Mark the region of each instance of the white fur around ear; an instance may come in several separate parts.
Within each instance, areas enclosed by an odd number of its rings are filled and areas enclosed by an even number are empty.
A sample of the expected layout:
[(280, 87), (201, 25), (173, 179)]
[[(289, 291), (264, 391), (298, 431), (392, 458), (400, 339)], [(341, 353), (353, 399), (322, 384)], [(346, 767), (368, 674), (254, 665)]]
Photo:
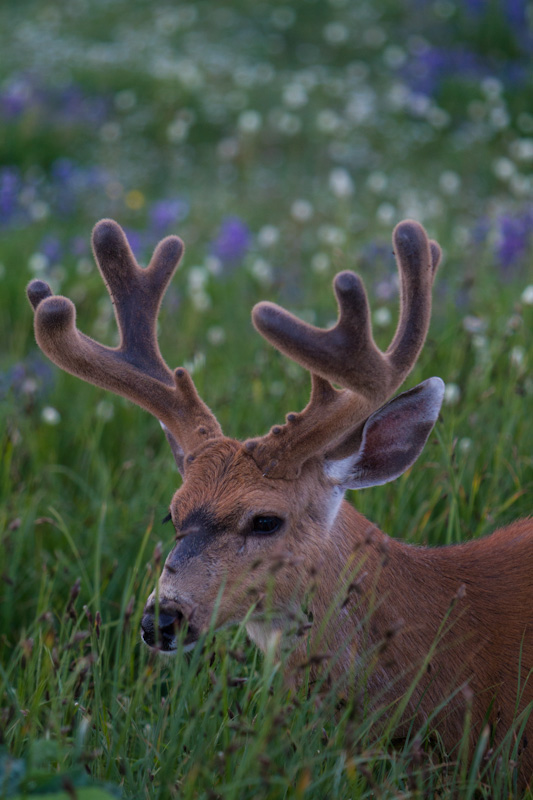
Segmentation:
[(414, 463), (420, 454), (438, 417), (444, 394), (444, 383), (440, 378), (434, 377), (423, 382), (412, 389), (399, 395), (369, 417), (364, 427), (359, 451), (344, 459), (335, 461), (326, 461), (325, 470), (328, 477), (338, 485), (345, 489), (360, 489), (382, 484), (396, 479)]

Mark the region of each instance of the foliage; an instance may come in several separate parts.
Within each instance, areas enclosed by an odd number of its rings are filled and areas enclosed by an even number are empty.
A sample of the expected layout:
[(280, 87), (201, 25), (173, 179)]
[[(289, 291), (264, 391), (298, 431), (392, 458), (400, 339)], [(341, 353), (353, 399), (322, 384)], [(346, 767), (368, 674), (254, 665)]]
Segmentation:
[(390, 534), (432, 545), (463, 541), (528, 513), (532, 476), (532, 359), (533, 119), (527, 98), (531, 96), (531, 37), (526, 2), (316, 2), (149, 3), (144, 0), (73, 0), (66, 4), (25, 0), (0, 7), (0, 263), (0, 404), (2, 411), (0, 493), (0, 725), (1, 765), (2, 790), (8, 797), (48, 786), (57, 793), (75, 786), (79, 798), (120, 787), (124, 797), (230, 798), (500, 796), (513, 791), (513, 739), (489, 759), (484, 738), (468, 772), (462, 744), (446, 759), (432, 743), (430, 725), (396, 750), (353, 696), (343, 708), (327, 686), (306, 686), (292, 694), (282, 683), (279, 664), (249, 647), (242, 629), (225, 631), (172, 661), (155, 659), (139, 644), (139, 618), (170, 540), (159, 521), (178, 482), (157, 424), (126, 403), (59, 373), (36, 351), (24, 285), (36, 275), (77, 302), (80, 328), (108, 344), (115, 340), (112, 310), (90, 255), (89, 230), (98, 218), (109, 215), (125, 226), (141, 262), (165, 233), (179, 232), (188, 247), (183, 267), (165, 299), (160, 323), (163, 353), (171, 365), (185, 363), (228, 434), (242, 438), (262, 432), (308, 400), (308, 377), (252, 334), (249, 310), (258, 299), (275, 299), (323, 326), (335, 316), (330, 281), (337, 270), (355, 267), (367, 282), (379, 344), (391, 341), (398, 300), (389, 236), (395, 223), (408, 215), (422, 221), (444, 249), (429, 341), (408, 385), (436, 373), (448, 383), (442, 421), (416, 466), (394, 484), (362, 492), (354, 499), (360, 509)]

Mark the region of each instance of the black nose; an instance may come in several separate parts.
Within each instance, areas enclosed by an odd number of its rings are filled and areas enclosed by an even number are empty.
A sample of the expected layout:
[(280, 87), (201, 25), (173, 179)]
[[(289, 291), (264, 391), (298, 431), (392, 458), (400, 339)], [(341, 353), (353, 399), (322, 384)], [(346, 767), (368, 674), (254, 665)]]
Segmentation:
[(151, 647), (157, 647), (164, 651), (170, 651), (176, 648), (175, 640), (176, 634), (183, 620), (183, 614), (177, 610), (172, 610), (170, 613), (163, 608), (160, 608), (158, 619), (158, 627), (156, 631), (156, 619), (155, 614), (151, 611), (147, 611), (143, 616), (141, 622), (141, 634), (144, 642)]

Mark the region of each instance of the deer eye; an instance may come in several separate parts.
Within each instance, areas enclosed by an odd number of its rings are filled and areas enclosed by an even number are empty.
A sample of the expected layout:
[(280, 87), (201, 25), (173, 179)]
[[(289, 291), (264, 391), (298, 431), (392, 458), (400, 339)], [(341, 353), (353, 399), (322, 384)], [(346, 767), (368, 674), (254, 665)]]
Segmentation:
[(253, 518), (251, 529), (252, 529), (252, 533), (263, 534), (270, 534), (279, 530), (283, 523), (283, 520), (276, 516), (263, 515), (259, 515)]

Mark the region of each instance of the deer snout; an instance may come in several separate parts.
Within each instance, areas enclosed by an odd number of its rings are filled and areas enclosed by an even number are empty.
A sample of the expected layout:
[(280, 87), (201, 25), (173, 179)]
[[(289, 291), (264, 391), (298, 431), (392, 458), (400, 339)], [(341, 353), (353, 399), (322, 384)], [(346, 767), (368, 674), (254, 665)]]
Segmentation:
[(156, 613), (155, 601), (149, 600), (145, 608), (141, 623), (141, 639), (150, 647), (168, 653), (176, 651), (177, 647), (177, 638), (181, 630), (185, 629), (184, 643), (187, 650), (187, 645), (192, 646), (198, 638), (198, 633), (194, 626), (188, 621), (184, 612), (176, 603), (160, 601), (158, 613)]

